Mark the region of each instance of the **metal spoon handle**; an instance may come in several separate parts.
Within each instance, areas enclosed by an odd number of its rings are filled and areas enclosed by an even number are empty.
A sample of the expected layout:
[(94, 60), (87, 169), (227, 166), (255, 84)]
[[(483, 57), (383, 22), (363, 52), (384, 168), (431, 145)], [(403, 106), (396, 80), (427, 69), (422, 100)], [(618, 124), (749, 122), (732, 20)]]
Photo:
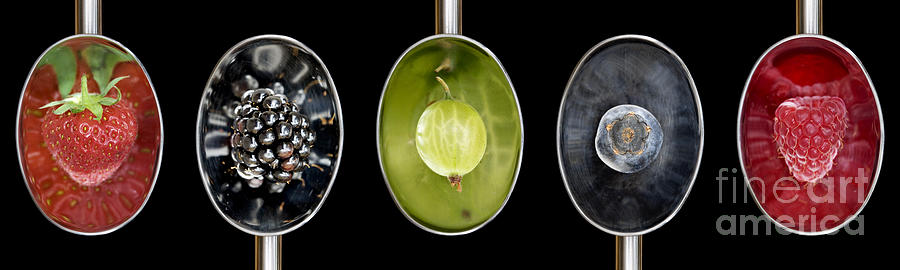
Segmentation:
[(822, 34), (822, 0), (796, 0), (796, 30), (797, 34)]
[(255, 269), (260, 270), (281, 270), (281, 245), (282, 235), (276, 236), (255, 236)]
[(461, 34), (461, 0), (436, 0), (436, 34)]
[(616, 270), (638, 270), (642, 269), (642, 236), (616, 236)]
[(101, 34), (101, 0), (75, 0), (76, 7), (75, 8), (76, 13), (75, 16), (75, 30), (76, 34)]

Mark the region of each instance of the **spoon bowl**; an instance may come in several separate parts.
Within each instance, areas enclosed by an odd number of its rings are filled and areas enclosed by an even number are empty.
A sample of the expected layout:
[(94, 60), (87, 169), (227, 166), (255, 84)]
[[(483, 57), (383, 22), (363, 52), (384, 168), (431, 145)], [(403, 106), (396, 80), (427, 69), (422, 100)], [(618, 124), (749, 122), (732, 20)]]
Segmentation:
[[(303, 44), (289, 37), (274, 35), (263, 35), (244, 40), (233, 47), (220, 59), (206, 85), (198, 113), (196, 134), (198, 162), (204, 188), (217, 212), (229, 223), (244, 232), (258, 236), (278, 236), (299, 228), (314, 216), (330, 192), (340, 162), (343, 138), (342, 117), (336, 89), (327, 69), (315, 53)], [(284, 95), (310, 120), (310, 127), (318, 137), (309, 152), (309, 166), (303, 170), (301, 178), (292, 180), (286, 184), (266, 181), (260, 187), (250, 187), (247, 181), (239, 176), (235, 170), (235, 163), (231, 158), (230, 139), (235, 118), (234, 111), (245, 91), (260, 88), (267, 88)]]
[[(880, 104), (873, 83), (858, 58), (844, 45), (826, 36), (809, 34), (800, 34), (783, 39), (768, 49), (755, 65), (745, 86), (738, 115), (738, 149), (745, 180), (757, 205), (769, 221), (789, 232), (804, 235), (819, 235), (832, 233), (852, 221), (862, 210), (870, 198), (880, 171), (884, 146), (884, 127)], [(775, 139), (776, 110), (787, 99), (805, 97), (821, 97), (838, 98), (846, 109), (846, 118), (836, 122), (845, 122), (846, 133), (834, 147), (836, 155), (821, 159), (834, 165), (821, 178), (807, 183), (795, 177), (787, 159)], [(826, 143), (818, 142), (812, 137), (817, 150), (827, 154)]]
[[(440, 34), (423, 39), (410, 47), (395, 64), (384, 86), (377, 121), (377, 146), (385, 182), (397, 206), (408, 220), (423, 230), (442, 235), (461, 235), (477, 230), (495, 217), (506, 203), (515, 184), (521, 163), (524, 136), (518, 100), (506, 72), (492, 52), (478, 42), (464, 36), (452, 34)], [(415, 141), (417, 121), (429, 104), (445, 96), (437, 77), (441, 76), (448, 86), (453, 98), (471, 105), (484, 121), (487, 136), (485, 152), (479, 164), (461, 180), (464, 187), (460, 192), (448, 183), (448, 178), (435, 173), (420, 159)]]
[[(55, 225), (63, 230), (80, 235), (101, 235), (115, 231), (131, 221), (144, 207), (156, 182), (162, 155), (163, 129), (159, 108), (154, 88), (141, 63), (132, 52), (115, 40), (99, 35), (81, 34), (65, 38), (48, 48), (38, 59), (30, 72), (19, 101), (16, 130), (16, 138), (20, 168), (31, 196), (43, 215)], [(62, 90), (79, 89), (77, 78), (90, 73), (93, 82), (102, 87), (115, 77), (129, 76), (115, 84), (121, 90), (122, 102), (133, 109), (137, 119), (138, 132), (135, 145), (122, 165), (108, 178), (96, 186), (82, 185), (72, 180), (68, 173), (59, 166), (48, 149), (40, 131), (46, 115), (54, 113), (52, 108), (40, 109), (44, 104), (62, 99)]]

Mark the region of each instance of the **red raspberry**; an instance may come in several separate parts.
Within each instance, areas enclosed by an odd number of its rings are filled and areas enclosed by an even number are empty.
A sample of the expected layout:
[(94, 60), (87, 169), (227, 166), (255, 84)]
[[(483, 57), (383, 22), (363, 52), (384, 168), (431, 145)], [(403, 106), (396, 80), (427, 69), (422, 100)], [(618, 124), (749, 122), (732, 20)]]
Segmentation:
[(774, 128), (775, 139), (779, 152), (783, 155), (788, 168), (795, 179), (805, 182), (814, 182), (824, 177), (833, 167), (833, 161), (842, 145), (848, 120), (847, 110), (841, 98), (828, 96), (793, 97), (781, 103), (775, 111)]

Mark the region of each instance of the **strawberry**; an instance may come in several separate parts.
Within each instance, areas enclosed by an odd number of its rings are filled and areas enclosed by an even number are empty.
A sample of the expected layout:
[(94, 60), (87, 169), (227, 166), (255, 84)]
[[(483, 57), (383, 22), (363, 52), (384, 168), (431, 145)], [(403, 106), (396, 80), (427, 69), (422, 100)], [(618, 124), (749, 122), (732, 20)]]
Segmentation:
[[(57, 163), (77, 183), (87, 186), (97, 186), (112, 175), (121, 165), (131, 151), (136, 141), (138, 126), (134, 111), (126, 104), (120, 102), (122, 94), (116, 83), (126, 77), (112, 79), (100, 93), (88, 93), (88, 80), (86, 75), (81, 77), (81, 92), (64, 96), (64, 99), (46, 104), (40, 109), (59, 106), (46, 116), (41, 127), (41, 134), (48, 149)], [(117, 98), (105, 97), (113, 87), (119, 92)]]
[(816, 182), (823, 177), (832, 169), (834, 160), (843, 144), (845, 134), (848, 124), (848, 116), (845, 104), (841, 98), (828, 96), (791, 97), (780, 104), (775, 111), (774, 132), (777, 147), (794, 178), (803, 182)]

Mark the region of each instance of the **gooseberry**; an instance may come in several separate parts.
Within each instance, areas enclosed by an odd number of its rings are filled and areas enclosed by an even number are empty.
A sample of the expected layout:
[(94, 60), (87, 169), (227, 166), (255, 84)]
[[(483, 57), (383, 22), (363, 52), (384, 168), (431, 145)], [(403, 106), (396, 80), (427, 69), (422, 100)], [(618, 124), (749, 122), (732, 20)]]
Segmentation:
[(446, 95), (443, 99), (434, 102), (427, 106), (417, 122), (416, 131), (416, 145), (418, 154), (425, 164), (436, 174), (447, 177), (451, 186), (456, 188), (459, 193), (462, 189), (461, 184), (462, 177), (473, 170), (480, 163), (486, 148), (486, 130), (484, 122), (479, 114), (473, 107), (466, 103), (453, 98), (450, 94), (449, 88), (440, 77), (436, 77), (443, 87)]

